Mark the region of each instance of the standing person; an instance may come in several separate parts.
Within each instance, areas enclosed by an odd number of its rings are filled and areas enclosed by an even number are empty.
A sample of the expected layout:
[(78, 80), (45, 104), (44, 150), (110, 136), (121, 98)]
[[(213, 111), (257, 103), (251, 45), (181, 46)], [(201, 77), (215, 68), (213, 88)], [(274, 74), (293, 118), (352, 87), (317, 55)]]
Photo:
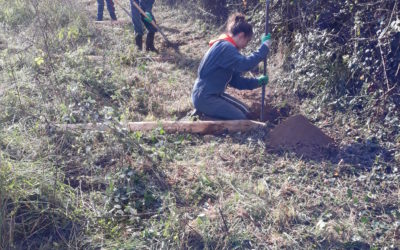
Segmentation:
[(248, 119), (249, 111), (246, 105), (240, 101), (224, 92), (228, 84), (237, 89), (254, 89), (259, 87), (268, 83), (268, 76), (262, 76), (258, 78), (245, 78), (241, 76), (242, 72), (250, 71), (252, 69), (268, 55), (270, 46), (270, 35), (261, 37), (261, 45), (258, 50), (249, 56), (243, 56), (239, 51), (247, 46), (253, 35), (253, 30), (251, 25), (245, 20), (245, 16), (239, 13), (235, 13), (229, 17), (226, 32), (217, 39), (210, 42), (210, 48), (204, 56), (198, 69), (198, 74), (192, 92), (192, 101), (197, 112), (203, 113), (207, 116), (227, 120), (237, 120)]
[[(135, 34), (135, 42), (139, 49), (139, 50), (143, 50), (143, 38), (144, 32), (143, 23), (148, 31), (146, 41), (146, 51), (151, 51), (158, 52), (155, 47), (154, 44), (155, 32), (158, 30), (150, 24), (155, 19), (152, 13), (153, 3), (154, 5), (155, 0), (130, 0), (132, 16), (132, 22), (134, 26)], [(142, 16), (138, 9), (134, 6), (133, 1), (137, 3), (147, 15), (146, 17)]]
[(105, 1), (106, 1), (108, 11), (112, 20), (112, 21), (116, 21), (117, 19), (115, 12), (115, 9), (113, 0), (101, 0), (97, 0), (98, 6), (97, 21), (101, 21), (103, 20), (104, 2)]

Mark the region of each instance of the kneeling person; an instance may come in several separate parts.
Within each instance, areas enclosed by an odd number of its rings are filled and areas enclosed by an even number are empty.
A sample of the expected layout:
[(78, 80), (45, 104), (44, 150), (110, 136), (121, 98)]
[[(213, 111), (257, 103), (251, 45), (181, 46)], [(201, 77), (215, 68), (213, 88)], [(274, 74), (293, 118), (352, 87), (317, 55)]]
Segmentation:
[(252, 26), (246, 21), (243, 14), (236, 13), (229, 17), (227, 28), (227, 33), (222, 35), (217, 39), (210, 42), (210, 48), (203, 58), (200, 64), (196, 81), (192, 93), (192, 101), (196, 110), (203, 113), (208, 116), (228, 120), (239, 120), (248, 119), (249, 111), (245, 104), (229, 95), (224, 92), (228, 85), (241, 90), (247, 89), (249, 90), (257, 88), (268, 83), (268, 76), (262, 76), (258, 78), (246, 78), (241, 76), (241, 73), (251, 70), (266, 57), (269, 51), (270, 43), (270, 35), (263, 36), (261, 45), (258, 50), (251, 55), (247, 57), (239, 53), (241, 49), (245, 48), (251, 39), (253, 34)]

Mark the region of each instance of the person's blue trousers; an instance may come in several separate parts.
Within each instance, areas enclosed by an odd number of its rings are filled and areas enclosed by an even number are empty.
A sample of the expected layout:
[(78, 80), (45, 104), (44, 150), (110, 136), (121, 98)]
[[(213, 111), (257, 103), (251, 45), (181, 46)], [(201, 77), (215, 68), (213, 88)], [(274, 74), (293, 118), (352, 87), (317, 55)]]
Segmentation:
[(215, 118), (226, 120), (242, 120), (249, 119), (250, 112), (247, 105), (235, 98), (230, 95), (224, 93), (220, 95), (211, 95), (206, 98), (201, 100), (197, 100), (195, 106), (196, 110), (201, 112), (208, 116)]
[(106, 1), (108, 11), (112, 20), (117, 20), (116, 14), (115, 13), (115, 9), (113, 0), (101, 0), (97, 0), (98, 6), (97, 20), (100, 21), (104, 20), (103, 19), (104, 3), (104, 1)]
[[(137, 8), (133, 5), (133, 1), (136, 1), (134, 0), (130, 0), (131, 11), (132, 17), (132, 21), (136, 35), (140, 35), (143, 36), (144, 32), (143, 23), (147, 29), (150, 33), (154, 33), (158, 30), (149, 23), (145, 21), (144, 22), (144, 18), (140, 13)], [(155, 19), (152, 13), (153, 19), (155, 22)]]

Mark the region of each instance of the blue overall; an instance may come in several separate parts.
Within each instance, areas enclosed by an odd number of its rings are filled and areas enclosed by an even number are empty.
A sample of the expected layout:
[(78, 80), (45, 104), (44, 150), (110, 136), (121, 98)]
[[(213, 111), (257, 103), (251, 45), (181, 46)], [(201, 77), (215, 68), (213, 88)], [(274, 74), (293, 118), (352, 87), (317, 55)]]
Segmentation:
[(100, 21), (104, 20), (103, 19), (104, 3), (104, 1), (106, 1), (108, 11), (112, 20), (117, 20), (116, 14), (115, 13), (115, 9), (113, 0), (101, 0), (97, 0), (98, 6), (97, 20)]
[(259, 87), (257, 78), (246, 78), (241, 76), (241, 73), (252, 69), (267, 56), (269, 51), (268, 47), (264, 44), (255, 52), (248, 57), (241, 55), (236, 47), (232, 43), (222, 40), (213, 44), (203, 58), (200, 64), (196, 81), (192, 91), (192, 101), (195, 108), (206, 115), (212, 117), (228, 120), (239, 120), (248, 119), (248, 115), (249, 111), (246, 106), (241, 102), (224, 92), (228, 84), (234, 88), (242, 90), (246, 89), (251, 90)]
[(150, 12), (153, 17), (154, 22), (156, 20), (155, 19), (152, 13), (152, 8), (155, 0), (130, 0), (131, 11), (132, 15), (132, 22), (134, 26), (135, 33), (138, 35), (142, 35), (144, 34), (144, 30), (143, 25), (144, 24), (148, 31), (154, 33), (158, 30), (149, 23), (145, 21), (144, 22), (144, 18), (140, 13), (137, 8), (133, 5), (133, 1), (134, 1), (139, 4), (139, 5), (145, 13), (146, 12)]

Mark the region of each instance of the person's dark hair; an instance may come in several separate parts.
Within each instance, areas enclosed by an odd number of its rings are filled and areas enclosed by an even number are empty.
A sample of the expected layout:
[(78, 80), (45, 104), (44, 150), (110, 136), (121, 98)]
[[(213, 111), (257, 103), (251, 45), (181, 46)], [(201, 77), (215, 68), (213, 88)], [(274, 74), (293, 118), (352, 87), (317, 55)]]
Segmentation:
[(245, 19), (245, 15), (240, 13), (235, 13), (231, 15), (230, 16), (227, 23), (227, 32), (228, 32), (235, 36), (236, 35), (242, 32), (244, 32), (245, 36), (250, 38), (253, 34), (253, 30), (252, 25), (248, 23)]

